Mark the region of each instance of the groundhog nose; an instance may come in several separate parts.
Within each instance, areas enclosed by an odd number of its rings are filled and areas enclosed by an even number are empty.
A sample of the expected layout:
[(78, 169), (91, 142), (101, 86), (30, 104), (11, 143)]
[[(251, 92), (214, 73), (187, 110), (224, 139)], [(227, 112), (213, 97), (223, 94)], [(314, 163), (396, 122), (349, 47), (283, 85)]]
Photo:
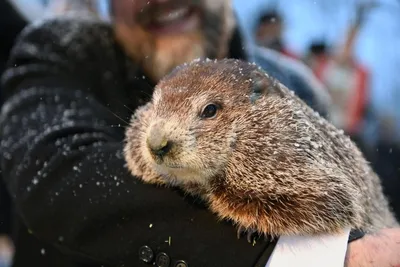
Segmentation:
[(171, 150), (172, 146), (172, 142), (168, 141), (166, 141), (166, 142), (157, 147), (152, 147), (151, 149), (153, 154), (155, 154), (157, 156), (162, 157), (166, 155)]
[(147, 139), (147, 143), (151, 153), (156, 156), (161, 158), (165, 156), (165, 155), (169, 153), (172, 147), (173, 143), (167, 139), (163, 137), (156, 138), (158, 137), (156, 136), (157, 137), (149, 138)]

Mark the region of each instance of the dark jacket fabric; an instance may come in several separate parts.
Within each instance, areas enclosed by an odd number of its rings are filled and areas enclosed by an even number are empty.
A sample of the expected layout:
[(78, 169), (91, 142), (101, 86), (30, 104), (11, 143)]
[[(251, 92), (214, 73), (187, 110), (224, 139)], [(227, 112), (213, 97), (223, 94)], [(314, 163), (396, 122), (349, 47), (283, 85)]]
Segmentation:
[[(138, 66), (127, 57), (115, 41), (112, 30), (108, 25), (86, 19), (65, 17), (31, 25), (22, 32), (12, 52), (7, 70), (2, 79), (4, 101), (0, 118), (1, 162), (3, 177), (12, 196), (18, 216), (16, 236), (16, 253), (14, 266), (149, 266), (145, 261), (165, 263), (161, 266), (221, 267), (226, 266), (255, 266), (266, 250), (269, 243), (261, 239), (251, 245), (243, 238), (237, 240), (235, 227), (229, 222), (220, 221), (199, 201), (184, 195), (177, 189), (165, 189), (142, 183), (128, 174), (122, 154), (124, 130), (134, 110), (150, 99), (154, 85)], [(230, 44), (230, 57), (246, 59), (240, 34), (237, 30)], [(285, 68), (276, 67), (276, 72), (280, 70), (284, 78)], [(291, 79), (283, 81), (290, 87)]]
[[(14, 9), (8, 1), (4, 0), (0, 2), (0, 70), (0, 74), (4, 71), (9, 54), (12, 47), (14, 43), (16, 37), (25, 26), (26, 22), (22, 16), (17, 12)], [(6, 186), (1, 178), (0, 178), (0, 234), (10, 234), (11, 228), (11, 214), (12, 208), (10, 198)], [(2, 89), (0, 85), (0, 100)], [(1, 170), (0, 172), (0, 177), (1, 177)]]
[(15, 10), (8, 0), (0, 1), (0, 41), (1, 39), (0, 46), (0, 70), (2, 71), (8, 56), (10, 50), (13, 45), (15, 38), (22, 29), (26, 26), (26, 22), (24, 18)]

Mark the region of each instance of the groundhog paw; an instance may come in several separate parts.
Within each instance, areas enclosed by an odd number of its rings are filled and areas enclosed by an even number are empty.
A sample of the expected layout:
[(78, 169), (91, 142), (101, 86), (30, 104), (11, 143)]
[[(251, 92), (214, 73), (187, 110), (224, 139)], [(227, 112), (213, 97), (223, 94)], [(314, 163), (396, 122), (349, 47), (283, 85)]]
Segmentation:
[(247, 240), (249, 243), (253, 243), (256, 239), (258, 239), (260, 235), (259, 234), (255, 228), (246, 228), (242, 226), (239, 226), (237, 230), (237, 238), (239, 239), (243, 236), (241, 235), (245, 235)]

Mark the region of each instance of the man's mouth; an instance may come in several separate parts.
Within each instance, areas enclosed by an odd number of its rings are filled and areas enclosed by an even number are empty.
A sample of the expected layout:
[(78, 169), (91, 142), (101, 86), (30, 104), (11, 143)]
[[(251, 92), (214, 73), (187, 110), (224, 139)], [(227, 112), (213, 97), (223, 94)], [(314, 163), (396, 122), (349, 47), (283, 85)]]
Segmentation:
[(168, 24), (173, 23), (177, 21), (181, 20), (187, 17), (190, 12), (190, 11), (189, 7), (181, 7), (171, 11), (163, 12), (154, 18), (154, 22), (160, 25), (164, 24)]
[[(168, 3), (162, 4), (156, 4), (158, 3), (151, 4), (146, 8), (141, 11), (139, 15), (139, 23), (147, 30), (155, 34), (177, 34), (192, 31), (198, 28), (200, 24), (200, 14), (199, 10), (196, 6), (187, 4), (182, 1), (169, 1)], [(180, 2), (179, 5), (173, 2)]]

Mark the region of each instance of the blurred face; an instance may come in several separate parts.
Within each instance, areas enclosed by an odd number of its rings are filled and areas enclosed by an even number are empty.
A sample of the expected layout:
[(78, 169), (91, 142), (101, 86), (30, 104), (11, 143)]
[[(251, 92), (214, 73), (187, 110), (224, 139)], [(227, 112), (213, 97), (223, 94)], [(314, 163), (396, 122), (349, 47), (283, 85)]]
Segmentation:
[(114, 0), (112, 5), (117, 38), (131, 57), (142, 65), (148, 76), (157, 81), (170, 71), (176, 66), (197, 58), (207, 57), (212, 58), (220, 58), (225, 56), (228, 48), (228, 41), (231, 36), (234, 23), (230, 0)]
[(257, 33), (257, 40), (259, 44), (268, 47), (275, 49), (273, 48), (278, 48), (279, 43), (281, 39), (282, 30), (282, 26), (280, 22), (271, 22), (267, 23), (264, 23), (259, 26)]

